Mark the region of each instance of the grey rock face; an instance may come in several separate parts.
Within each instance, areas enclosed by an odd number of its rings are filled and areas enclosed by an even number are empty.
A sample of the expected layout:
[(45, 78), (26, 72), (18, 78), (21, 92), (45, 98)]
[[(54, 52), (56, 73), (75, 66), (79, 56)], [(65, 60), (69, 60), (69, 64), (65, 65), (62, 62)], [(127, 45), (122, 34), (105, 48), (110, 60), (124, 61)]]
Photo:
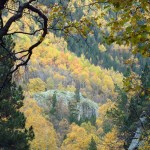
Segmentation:
[(92, 117), (93, 116), (97, 116), (98, 104), (87, 98), (83, 97), (81, 93), (80, 94), (80, 101), (78, 102), (76, 102), (75, 97), (75, 93), (73, 92), (66, 91), (52, 90), (48, 90), (48, 91), (35, 94), (33, 97), (37, 102), (39, 106), (43, 107), (45, 110), (49, 111), (52, 107), (52, 101), (54, 93), (56, 94), (56, 100), (57, 98), (56, 107), (56, 114), (58, 118), (63, 119), (61, 118), (66, 118), (68, 119), (69, 112), (70, 108), (68, 108), (72, 105), (74, 106), (72, 110), (75, 114), (76, 113), (78, 121), (82, 118), (86, 118), (88, 119)]

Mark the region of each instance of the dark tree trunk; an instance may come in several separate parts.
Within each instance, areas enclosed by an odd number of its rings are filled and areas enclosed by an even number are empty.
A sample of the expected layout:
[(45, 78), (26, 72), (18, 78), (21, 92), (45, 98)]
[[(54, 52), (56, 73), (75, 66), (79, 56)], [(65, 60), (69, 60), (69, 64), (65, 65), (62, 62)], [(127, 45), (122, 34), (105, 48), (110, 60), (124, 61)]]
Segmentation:
[(8, 0), (0, 0), (0, 10), (3, 10), (5, 8), (5, 4), (6, 4)]

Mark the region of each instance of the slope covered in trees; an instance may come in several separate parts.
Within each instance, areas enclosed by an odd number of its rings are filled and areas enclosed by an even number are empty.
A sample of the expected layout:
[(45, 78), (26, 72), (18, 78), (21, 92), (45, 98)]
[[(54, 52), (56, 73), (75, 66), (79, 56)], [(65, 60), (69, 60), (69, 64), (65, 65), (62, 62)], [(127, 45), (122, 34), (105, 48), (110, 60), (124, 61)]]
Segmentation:
[[(84, 55), (90, 62), (96, 65), (99, 65), (103, 67), (108, 69), (112, 68), (116, 71), (122, 72), (124, 75), (127, 68), (127, 66), (125, 63), (128, 59), (132, 59), (130, 60), (135, 62), (132, 64), (132, 68), (136, 73), (141, 74), (142, 69), (138, 66), (144, 66), (148, 61), (149, 63), (149, 59), (145, 58), (143, 59), (141, 55), (142, 54), (133, 55), (131, 51), (132, 50), (132, 46), (130, 44), (126, 45), (122, 44), (121, 47), (119, 42), (117, 43), (110, 44), (111, 38), (107, 38), (112, 36), (111, 34), (110, 36), (111, 28), (118, 29), (117, 28), (117, 20), (120, 12), (116, 12), (115, 8), (117, 4), (110, 1), (110, 3), (114, 4), (114, 6), (104, 1), (95, 0), (93, 1), (83, 0), (73, 1), (75, 0), (67, 1), (63, 1), (60, 3), (56, 0), (53, 1), (41, 1), (41, 3), (47, 6), (54, 4), (58, 4), (62, 7), (66, 7), (67, 5), (71, 7), (69, 10), (67, 7), (67, 13), (66, 18), (69, 20), (81, 23), (81, 27), (82, 26), (82, 22), (87, 22), (90, 24), (86, 24), (90, 27), (83, 27), (83, 33), (79, 30), (82, 34), (70, 33), (69, 34), (67, 39), (66, 40), (68, 44), (67, 49), (73, 52), (78, 56)], [(63, 31), (57, 31), (57, 30), (53, 32), (56, 36), (61, 37), (64, 35)], [(88, 22), (88, 18), (92, 23), (93, 21), (93, 25)], [(91, 32), (86, 36), (87, 33), (89, 33), (89, 28)], [(115, 26), (111, 27), (111, 23), (110, 22)], [(142, 20), (140, 25), (142, 26)], [(144, 22), (143, 24), (143, 30), (144, 28)], [(131, 30), (131, 27), (127, 28)], [(115, 25), (115, 20), (116, 20), (116, 24)], [(128, 27), (127, 25), (124, 27)], [(147, 13), (146, 11), (145, 14)], [(140, 40), (140, 35), (139, 38)]]
[[(83, 95), (92, 99), (97, 102), (105, 102), (108, 98), (116, 96), (115, 95), (114, 88), (114, 84), (117, 84), (121, 86), (122, 82), (122, 75), (119, 73), (114, 71), (113, 69), (109, 70), (96, 66), (90, 64), (90, 62), (84, 58), (84, 55), (80, 58), (77, 57), (73, 54), (68, 51), (62, 52), (64, 51), (58, 51), (54, 46), (49, 44), (47, 46), (47, 42), (50, 43), (47, 38), (47, 40), (41, 45), (43, 46), (38, 47), (37, 50), (32, 56), (30, 63), (28, 67), (28, 70), (24, 76), (24, 80), (27, 84), (26, 88), (28, 88), (28, 91), (32, 93), (40, 91), (42, 91), (50, 89), (58, 89), (63, 90), (74, 91), (78, 88)], [(53, 38), (52, 34), (49, 38), (49, 39)], [(28, 77), (28, 79), (25, 78)]]
[[(106, 1), (102, 0), (67, 0), (63, 1), (55, 0), (46, 0), (42, 1), (30, 0), (14, 1), (8, 0), (0, 1), (0, 95), (0, 149), (54, 149), (68, 150), (72, 149), (79, 150), (121, 150), (126, 149), (130, 150), (139, 149), (149, 150), (150, 134), (149, 128), (150, 122), (149, 118), (150, 114), (150, 100), (149, 98), (150, 90), (149, 46), (150, 18), (149, 14), (150, 10), (150, 2), (143, 0), (130, 0), (126, 1), (110, 0)], [(25, 97), (24, 106), (23, 105), (23, 92)], [(20, 84), (24, 91), (19, 87)], [(19, 67), (26, 66), (23, 68)]]
[[(100, 140), (97, 133), (100, 129), (105, 130), (100, 133), (102, 137), (106, 133), (112, 129), (104, 129), (103, 120), (96, 129), (98, 119), (96, 119), (98, 112), (92, 116), (89, 114), (93, 111), (97, 111), (97, 108), (91, 109), (93, 104), (87, 99), (89, 98), (93, 101), (99, 104), (102, 103), (106, 103), (109, 99), (116, 98), (116, 94), (114, 90), (115, 84), (122, 86), (123, 75), (118, 72), (115, 72), (112, 68), (111, 70), (105, 69), (101, 67), (92, 65), (91, 63), (82, 56), (81, 58), (66, 50), (62, 51), (63, 47), (65, 43), (62, 39), (61, 43), (59, 38), (54, 38), (53, 34), (48, 34), (49, 39), (53, 39), (52, 44), (50, 40), (46, 39), (41, 46), (38, 47), (33, 55), (29, 64), (24, 73), (20, 74), (20, 84), (22, 84), (25, 91), (26, 95), (33, 97), (37, 102), (44, 110), (45, 115), (47, 115), (48, 119), (53, 125), (57, 134), (57, 139), (59, 140), (58, 147), (62, 145), (62, 149), (69, 148), (67, 143), (63, 145), (65, 139), (71, 131), (69, 129), (72, 122), (76, 123), (79, 128), (82, 124), (89, 125), (93, 128), (95, 128), (95, 132), (91, 135), (85, 134), (88, 135), (87, 140), (85, 144), (85, 148), (88, 148), (92, 138), (92, 136), (96, 136), (98, 141)], [(26, 40), (27, 36), (22, 36), (23, 42)], [(20, 48), (23, 43), (20, 42), (20, 46), (18, 45), (16, 49)], [(32, 42), (28, 38), (28, 43)], [(82, 114), (78, 120), (80, 112)], [(85, 117), (86, 116), (91, 116), (91, 118)], [(36, 138), (36, 130), (35, 132), (35, 140)], [(19, 39), (15, 38), (16, 42)], [(67, 104), (66, 106), (67, 101), (71, 101)], [(45, 136), (45, 131), (42, 131)], [(24, 69), (19, 71), (21, 73)], [(108, 119), (106, 122), (109, 123)], [(56, 43), (59, 41), (59, 44)], [(71, 146), (73, 146), (70, 142)], [(33, 126), (34, 129), (34, 123)]]
[(27, 128), (31, 126), (31, 124), (34, 130), (35, 137), (34, 138), (30, 143), (30, 149), (43, 149), (56, 150), (57, 148), (57, 144), (56, 133), (53, 127), (52, 123), (51, 123), (43, 116), (43, 112), (42, 108), (40, 108), (37, 104), (35, 100), (31, 99), (28, 99), (24, 100), (24, 105), (21, 109), (22, 113), (23, 111), (24, 113), (27, 118), (26, 122), (26, 126)]

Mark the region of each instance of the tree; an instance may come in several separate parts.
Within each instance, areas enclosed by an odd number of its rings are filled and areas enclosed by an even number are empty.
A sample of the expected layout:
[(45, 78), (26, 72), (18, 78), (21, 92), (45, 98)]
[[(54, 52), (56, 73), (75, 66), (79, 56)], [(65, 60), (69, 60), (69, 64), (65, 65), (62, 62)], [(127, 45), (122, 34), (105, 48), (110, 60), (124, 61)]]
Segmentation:
[[(150, 57), (149, 48), (150, 44), (149, 35), (150, 24), (149, 21), (150, 15), (149, 17), (150, 8), (149, 1), (140, 0), (140, 1), (133, 0), (129, 1), (115, 0), (111, 0), (106, 2), (106, 11), (105, 15), (109, 12), (114, 13), (113, 17), (108, 19), (108, 25), (110, 28), (110, 32), (107, 37), (106, 40), (108, 44), (116, 43), (122, 45), (130, 46), (130, 49), (133, 54), (140, 54), (145, 57)], [(149, 105), (148, 96), (149, 98), (149, 93), (147, 89), (147, 85), (149, 84), (149, 79), (147, 75), (149, 74), (147, 68), (147, 73), (142, 73), (141, 78), (132, 71), (124, 80), (124, 87), (119, 89), (118, 90), (119, 94), (116, 102), (115, 107), (111, 112), (113, 117), (113, 122), (118, 128), (120, 132), (120, 136), (125, 140), (125, 147), (128, 148), (130, 143), (132, 144), (135, 136), (136, 131), (138, 128), (136, 123), (142, 118), (143, 113), (149, 115), (148, 111)], [(132, 69), (134, 65), (129, 59), (128, 65), (129, 63)], [(136, 143), (133, 149), (138, 149), (138, 144)], [(140, 136), (136, 140), (140, 143)], [(97, 0), (97, 2), (103, 2), (98, 0)], [(149, 123), (146, 123), (145, 126)], [(146, 76), (143, 74), (147, 74)], [(143, 124), (142, 122), (139, 124)], [(144, 131), (140, 132), (140, 134)]]
[[(35, 35), (37, 32), (42, 31), (43, 31), (39, 39), (26, 50), (20, 50), (19, 52), (9, 53), (9, 51), (5, 51), (7, 52), (4, 57), (5, 57), (8, 59), (11, 57), (13, 57), (17, 63), (15, 64), (14, 65), (12, 69), (11, 67), (9, 71), (7, 74), (11, 74), (15, 72), (20, 66), (24, 66), (27, 65), (27, 64), (30, 59), (32, 54), (32, 50), (36, 47), (41, 44), (45, 37), (47, 33), (48, 20), (44, 13), (37, 8), (30, 4), (37, 0), (30, 0), (27, 2), (22, 1), (18, 3), (17, 1), (5, 0), (0, 2), (0, 40), (0, 44), (5, 50), (7, 49), (3, 41), (5, 36), (16, 34), (20, 34)], [(33, 32), (28, 32), (20, 30), (14, 31), (10, 33), (10, 29), (12, 28), (13, 23), (17, 21), (22, 18), (23, 18), (24, 14), (26, 14), (26, 10), (29, 10), (31, 14), (31, 12), (36, 14), (35, 16), (43, 19), (43, 21), (41, 24), (42, 27), (41, 28), (36, 30)], [(3, 80), (2, 84), (0, 86), (0, 92), (2, 89), (5, 85), (7, 81), (8, 79), (9, 81), (8, 75), (6, 75), (6, 76)], [(4, 21), (4, 17), (5, 17), (4, 13), (5, 11), (12, 14), (11, 15), (11, 16), (5, 23)], [(12, 6), (14, 10), (14, 14), (10, 12)], [(32, 14), (29, 15), (32, 16)], [(19, 55), (20, 54), (22, 55)]]
[(37, 102), (33, 99), (25, 99), (24, 101), (24, 105), (21, 109), (22, 113), (23, 111), (27, 119), (26, 120), (26, 127), (30, 127), (32, 125), (34, 129), (35, 138), (30, 142), (30, 149), (37, 150), (39, 149), (44, 150), (56, 150), (57, 148), (57, 136), (54, 128), (52, 123), (46, 119), (45, 115), (44, 117), (44, 113), (43, 109), (38, 106)]
[[(135, 76), (134, 73), (130, 72), (128, 73), (126, 78), (124, 80), (124, 87), (122, 88), (117, 88), (118, 93), (118, 97), (115, 103), (115, 107), (109, 111), (108, 112), (108, 116), (112, 119), (114, 124), (118, 127), (120, 134), (119, 136), (123, 138), (124, 140), (124, 147), (129, 147), (134, 144), (133, 149), (138, 148), (140, 142), (140, 138), (141, 138), (143, 134), (143, 138), (147, 137), (147, 135), (145, 135), (143, 131), (148, 129), (148, 127), (149, 121), (147, 116), (149, 116), (149, 104), (150, 106), (149, 96), (150, 80), (149, 75), (150, 77), (150, 70), (147, 64), (144, 68), (141, 76)], [(134, 142), (134, 141), (135, 136), (136, 138), (136, 142)], [(138, 136), (135, 135), (138, 131)]]
[(76, 81), (75, 92), (75, 100), (78, 102), (80, 102), (80, 85), (79, 81)]
[(32, 94), (39, 92), (41, 92), (45, 91), (46, 87), (46, 83), (39, 78), (32, 78), (34, 79), (29, 79), (29, 82), (27, 86), (29, 92)]
[[(149, 40), (149, 1), (139, 0), (141, 1), (130, 0), (126, 1), (110, 0), (107, 1), (103, 0), (93, 0), (89, 2), (85, 1), (79, 1), (74, 7), (74, 2), (73, 4), (68, 1), (64, 3), (57, 4), (52, 3), (49, 9), (47, 9), (48, 15), (43, 11), (39, 4), (36, 0), (30, 0), (27, 2), (25, 1), (5, 0), (0, 2), (0, 17), (1, 25), (0, 32), (0, 44), (5, 50), (6, 54), (0, 60), (13, 60), (16, 62), (10, 68), (5, 76), (1, 75), (5, 79), (2, 78), (0, 82), (0, 92), (2, 92), (4, 88), (11, 79), (11, 74), (15, 72), (21, 66), (27, 65), (31, 57), (34, 48), (38, 46), (44, 39), (47, 33), (48, 27), (47, 27), (49, 22), (49, 29), (59, 30), (58, 31), (62, 30), (65, 32), (61, 35), (67, 35), (71, 32), (75, 37), (77, 32), (81, 33), (81, 34), (85, 39), (87, 34), (91, 31), (91, 25), (94, 21), (100, 22), (100, 17), (92, 17), (92, 19), (86, 14), (90, 18), (83, 17), (80, 15), (78, 16), (79, 20), (78, 22), (73, 16), (73, 19), (71, 11), (79, 4), (82, 8), (84, 5), (89, 7), (99, 8), (101, 3), (107, 12), (113, 12), (113, 18), (107, 18), (109, 23), (109, 27), (111, 28), (111, 32), (106, 34), (109, 36), (106, 40), (108, 44), (115, 42), (120, 45), (125, 43), (126, 46), (131, 46), (133, 54), (139, 53), (149, 58), (149, 49), (150, 45)], [(116, 103), (118, 109), (116, 109), (115, 113), (118, 113), (122, 123), (126, 123), (126, 121), (133, 118), (131, 125), (133, 120), (134, 124), (143, 108), (148, 109), (145, 105), (149, 92), (149, 90), (141, 90), (144, 84), (146, 86), (143, 79), (140, 79), (143, 85), (142, 85), (137, 84), (138, 89), (136, 88), (134, 79), (138, 79), (135, 75), (131, 75), (125, 82), (127, 86), (120, 90), (121, 96), (123, 96), (123, 101), (118, 98)], [(37, 39), (37, 43), (33, 44), (26, 49), (11, 53), (8, 51), (6, 46), (4, 43), (4, 37), (10, 35), (19, 34), (36, 35)], [(34, 30), (32, 25), (30, 32), (19, 30), (20, 28), (15, 31), (11, 29), (13, 23), (19, 21), (25, 16), (27, 16), (27, 14), (39, 24), (39, 28)], [(11, 17), (5, 22), (3, 18), (6, 13), (11, 13)], [(103, 91), (107, 91), (109, 97), (112, 91), (108, 88), (106, 88), (110, 86), (104, 86)], [(90, 57), (91, 61), (96, 53), (90, 50), (89, 55), (93, 55)], [(83, 67), (78, 67), (74, 72), (79, 74)], [(108, 82), (106, 78), (107, 85), (111, 84), (110, 88), (113, 89), (113, 82)], [(99, 90), (95, 90), (98, 86), (88, 87), (95, 88), (93, 93)], [(4, 64), (5, 68), (9, 67), (9, 63)], [(96, 70), (90, 70), (90, 76), (93, 76), (92, 71)], [(77, 12), (84, 13), (80, 8)], [(125, 105), (128, 111), (123, 108), (123, 103)], [(94, 60), (94, 62), (97, 61), (97, 56)], [(67, 16), (67, 14), (71, 14), (71, 17)], [(77, 103), (75, 103), (73, 108), (74, 109)], [(74, 60), (74, 64), (76, 64), (76, 60)], [(96, 46), (92, 44), (94, 48)], [(142, 106), (144, 101), (144, 107)], [(93, 40), (91, 38), (91, 43)], [(129, 95), (131, 97), (128, 99)], [(10, 12), (13, 10), (13, 13)], [(138, 95), (138, 99), (136, 98)], [(90, 11), (91, 9), (87, 10)], [(13, 7), (13, 9), (10, 8)], [(101, 25), (98, 26), (101, 27)], [(79, 93), (79, 91), (76, 92)]]
[(107, 37), (108, 44), (115, 42), (120, 45), (124, 45), (128, 46), (130, 45), (132, 53), (135, 54), (141, 53), (144, 57), (150, 57), (149, 49), (150, 45), (149, 36), (150, 25), (149, 21), (150, 15), (149, 17), (150, 6), (150, 2), (149, 1), (141, 0), (140, 1), (134, 0), (122, 1), (124, 0), (117, 1), (119, 0), (111, 0), (107, 1), (101, 0), (95, 0), (95, 4), (96, 2), (98, 3), (105, 2), (105, 7), (104, 5), (105, 11), (106, 9), (105, 15), (109, 14), (111, 11), (112, 15), (113, 16), (108, 19), (108, 25), (110, 28), (110, 32), (108, 35), (108, 39)]
[[(0, 30), (0, 43), (2, 46), (3, 42), (3, 37), (9, 35), (17, 35), (21, 34), (30, 36), (31, 38), (36, 37), (36, 41), (29, 46), (30, 47), (25, 49), (23, 48), (19, 50), (20, 51), (14, 53), (17, 62), (15, 66), (10, 72), (11, 74), (17, 70), (22, 66), (26, 66), (30, 59), (33, 52), (33, 49), (40, 45), (42, 43), (48, 32), (48, 28), (49, 30), (58, 31), (63, 31), (63, 36), (67, 36), (70, 34), (80, 33), (84, 36), (91, 30), (87, 27), (89, 26), (90, 28), (90, 20), (86, 19), (83, 19), (81, 23), (76, 22), (76, 21), (71, 19), (68, 15), (73, 11), (69, 9), (71, 5), (72, 7), (72, 3), (71, 1), (67, 1), (63, 3), (60, 0), (60, 3), (52, 3), (48, 1), (51, 5), (50, 7), (46, 7), (42, 5), (42, 1), (33, 0), (25, 1), (27, 0), (19, 1), (5, 0), (1, 2), (0, 3), (0, 19), (1, 23)], [(18, 22), (22, 24), (22, 25), (17, 28), (13, 28), (14, 22)], [(30, 21), (30, 23), (25, 23), (27, 22), (22, 19), (28, 18)], [(8, 17), (6, 21), (4, 21), (5, 15)], [(25, 30), (27, 26), (31, 30)], [(7, 58), (9, 58), (11, 54), (7, 54)], [(35, 27), (34, 26), (35, 24), (39, 24)], [(2, 89), (3, 85), (1, 85)]]
[(88, 150), (97, 150), (97, 148), (95, 140), (94, 140), (92, 136), (91, 141), (92, 142), (90, 142)]
[(77, 100), (72, 100), (74, 101), (69, 102), (69, 115), (70, 113), (69, 119), (70, 123), (74, 123), (73, 122), (78, 124), (79, 123), (78, 116), (77, 104)]
[(8, 59), (5, 57), (8, 52), (13, 54), (13, 50), (14, 44), (12, 38), (10, 37), (11, 36), (3, 38), (4, 45), (5, 43), (6, 51), (1, 45), (0, 50), (0, 57), (3, 58), (0, 62), (0, 83), (3, 83), (3, 79), (6, 79), (3, 77), (7, 76), (7, 82), (5, 82), (5, 87), (1, 90), (0, 99), (0, 148), (5, 149), (12, 149), (21, 150), (19, 149), (25, 150), (29, 149), (29, 141), (33, 139), (34, 135), (32, 126), (27, 129), (25, 127), (25, 122), (26, 120), (24, 114), (18, 110), (23, 106), (23, 98), (24, 100), (23, 93), (21, 87), (17, 87), (15, 83), (12, 82), (12, 75), (8, 73), (14, 65), (15, 61), (13, 56)]
[(70, 125), (69, 133), (67, 134), (67, 138), (63, 141), (62, 146), (61, 145), (62, 150), (68, 150), (72, 149), (81, 150), (79, 149), (87, 150), (88, 148), (89, 142), (90, 144), (91, 137), (92, 135), (94, 136), (96, 135), (91, 134), (88, 134), (86, 130), (85, 128), (84, 130), (84, 128), (77, 125), (73, 123), (73, 124)]
[(50, 111), (51, 114), (54, 114), (56, 111), (56, 106), (57, 100), (56, 91), (55, 91), (52, 97), (52, 107)]
[(112, 131), (108, 132), (102, 139), (101, 143), (99, 144), (98, 148), (102, 150), (124, 150), (123, 145), (123, 140), (122, 140), (118, 137), (119, 133), (118, 133), (117, 129), (113, 128)]

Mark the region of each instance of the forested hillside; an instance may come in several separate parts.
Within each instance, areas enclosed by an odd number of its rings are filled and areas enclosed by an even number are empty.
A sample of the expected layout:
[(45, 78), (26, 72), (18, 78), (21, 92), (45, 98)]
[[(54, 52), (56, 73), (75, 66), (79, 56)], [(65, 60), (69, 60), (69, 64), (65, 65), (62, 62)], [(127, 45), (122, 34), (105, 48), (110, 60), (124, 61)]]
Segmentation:
[(150, 57), (150, 2), (143, 0), (129, 0), (125, 1), (111, 0), (49, 0), (22, 0), (18, 1), (14, 0), (5, 0), (0, 2), (0, 150), (137, 150), (150, 150)]
[[(73, 12), (69, 15), (66, 16), (69, 20), (79, 22), (87, 17), (84, 16), (88, 15), (88, 18), (91, 19), (92, 17), (95, 18), (94, 23), (96, 20), (96, 24), (92, 25), (90, 25), (90, 29), (93, 33), (85, 37), (79, 34), (74, 35), (70, 34), (67, 40), (68, 46), (67, 44), (67, 49), (75, 53), (79, 57), (83, 54), (91, 63), (95, 65), (99, 65), (105, 68), (109, 69), (113, 68), (116, 71), (118, 71), (124, 74), (127, 68), (127, 64), (126, 66), (125, 63), (130, 58), (133, 62), (133, 58), (135, 59), (132, 67), (133, 71), (139, 74), (141, 74), (142, 69), (138, 66), (144, 66), (148, 60), (146, 57), (144, 60), (140, 54), (134, 55), (129, 51), (133, 48), (132, 47), (131, 45), (121, 45), (121, 46), (115, 43), (111, 44), (107, 42), (106, 43), (106, 38), (103, 36), (109, 35), (110, 29), (110, 27), (106, 24), (113, 18), (117, 18), (118, 13), (109, 8), (107, 8), (107, 4), (103, 3), (99, 6), (98, 5), (89, 7), (86, 6), (89, 3), (88, 0), (80, 1), (81, 0), (77, 1), (71, 1), (71, 6), (75, 8)], [(59, 2), (56, 0), (52, 1), (41, 1), (41, 3), (46, 5), (47, 6), (54, 4)], [(53, 32), (56, 36), (61, 37), (63, 37), (63, 32), (57, 30)], [(60, 5), (65, 7), (67, 2), (68, 1), (61, 1)], [(85, 7), (81, 7), (79, 6), (84, 6), (85, 5)], [(98, 7), (98, 9), (95, 8)], [(85, 32), (86, 35), (86, 31)]]
[[(96, 102), (104, 102), (108, 99), (115, 96), (114, 88), (114, 84), (122, 85), (122, 81), (123, 77), (121, 73), (116, 72), (112, 69), (108, 70), (99, 66), (95, 66), (90, 63), (83, 55), (79, 58), (72, 53), (67, 50), (63, 51), (61, 50), (57, 50), (57, 46), (60, 49), (57, 45), (51, 43), (50, 39), (55, 38), (51, 33), (41, 46), (39, 46), (32, 56), (30, 63), (26, 69), (25, 74), (23, 74), (22, 82), (26, 83), (25, 87), (29, 93), (33, 93), (47, 90), (52, 89), (66, 90), (76, 92), (74, 91), (78, 90), (85, 96), (90, 98)], [(58, 41), (60, 45), (64, 45), (62, 40), (62, 44), (59, 39), (55, 39), (56, 44)], [(26, 36), (20, 38), (26, 39)], [(30, 43), (30, 39), (28, 39), (29, 44)], [(24, 43), (20, 43), (21, 45)], [(22, 41), (25, 42), (27, 41)]]

